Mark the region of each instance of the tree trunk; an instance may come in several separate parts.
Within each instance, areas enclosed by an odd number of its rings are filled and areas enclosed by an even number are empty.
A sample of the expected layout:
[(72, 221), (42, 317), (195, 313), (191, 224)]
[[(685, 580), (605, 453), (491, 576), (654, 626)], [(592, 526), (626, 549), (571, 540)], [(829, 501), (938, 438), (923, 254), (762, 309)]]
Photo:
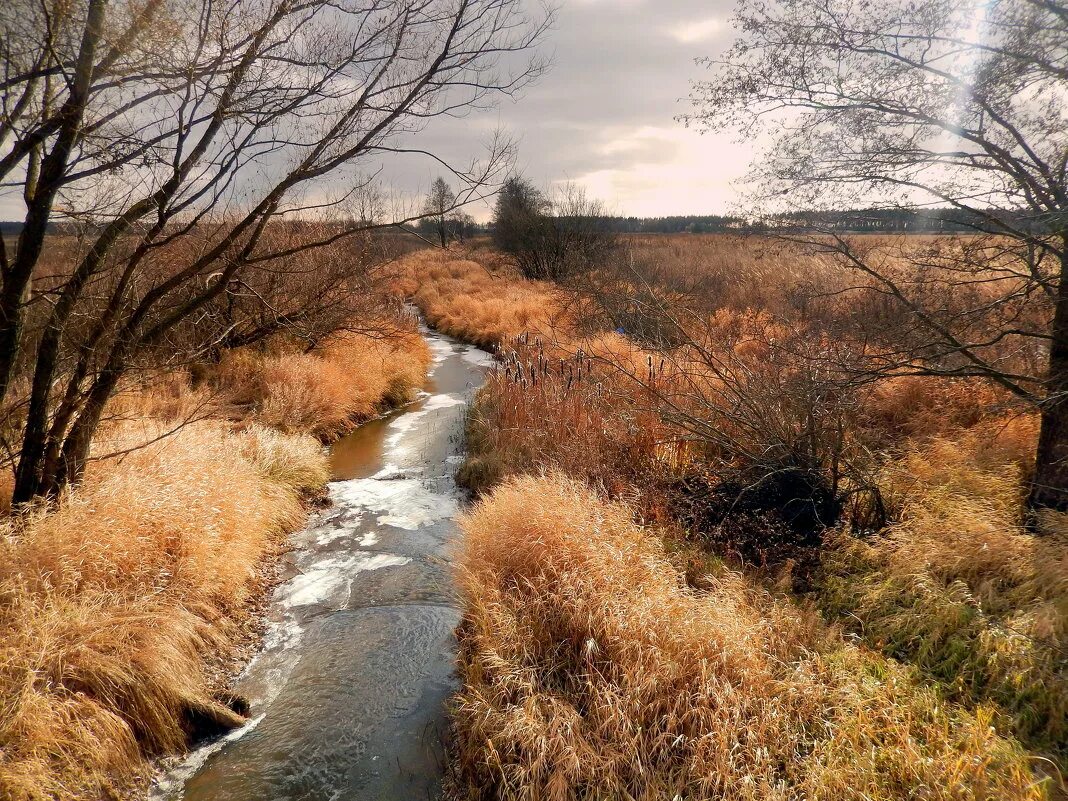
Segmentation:
[(63, 182), (71, 155), (78, 140), (93, 77), (95, 55), (105, 27), (107, 0), (90, 0), (73, 79), (70, 83), (69, 96), (57, 114), (63, 121), (52, 149), (41, 161), (38, 176), (30, 198), (22, 230), (19, 234), (14, 261), (4, 274), (0, 294), (0, 401), (5, 397), (10, 385), (19, 349), (23, 324), (23, 304), (38, 260), (42, 251), (55, 198)]
[(1036, 460), (1035, 476), (1029, 499), (1030, 509), (1049, 508), (1068, 512), (1068, 232), (1061, 236), (1060, 277), (1053, 322), (1047, 382), (1047, 394), (1041, 408), (1040, 432)]

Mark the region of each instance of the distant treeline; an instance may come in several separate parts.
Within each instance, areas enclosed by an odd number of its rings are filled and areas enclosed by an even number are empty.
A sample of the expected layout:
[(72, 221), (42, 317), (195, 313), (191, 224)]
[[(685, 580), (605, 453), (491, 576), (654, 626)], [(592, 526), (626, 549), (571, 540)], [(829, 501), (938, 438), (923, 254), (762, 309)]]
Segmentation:
[(717, 215), (686, 215), (680, 216), (652, 217), (648, 218), (636, 217), (605, 217), (597, 218), (598, 227), (616, 233), (655, 233), (662, 234), (685, 233), (701, 233), (737, 230), (745, 226), (743, 218)]
[(697, 233), (726, 232), (743, 230), (751, 232), (791, 230), (814, 230), (852, 232), (942, 233), (996, 230), (1000, 224), (1030, 231), (1050, 230), (1052, 222), (1004, 211), (974, 212), (945, 209), (923, 210), (919, 211), (871, 209), (830, 212), (799, 212), (772, 219), (748, 222), (741, 217), (716, 215), (660, 217), (656, 218), (616, 217), (598, 218), (598, 228), (619, 233)]
[(999, 210), (984, 210), (930, 209), (916, 211), (899, 209), (871, 209), (834, 212), (799, 212), (754, 224), (751, 228), (757, 230), (805, 229), (850, 232), (898, 232), (921, 233), (992, 231), (1002, 226), (1034, 232), (1052, 230), (1054, 221), (1036, 218), (1031, 215)]
[[(1010, 212), (992, 210), (988, 212), (961, 211), (952, 209), (937, 209), (917, 211), (872, 209), (834, 212), (798, 212), (767, 220), (750, 222), (740, 217), (723, 215), (685, 215), (658, 217), (606, 216), (593, 218), (596, 229), (621, 234), (660, 234), (734, 232), (744, 230), (750, 232), (774, 231), (786, 229), (855, 232), (947, 233), (994, 229), (999, 223), (1034, 232), (1052, 228), (1053, 222)], [(466, 215), (462, 223), (465, 236), (493, 233), (493, 223), (476, 223)], [(13, 236), (21, 231), (22, 223), (17, 221), (0, 221), (0, 235)], [(48, 226), (51, 233), (75, 232), (72, 226), (54, 221)]]

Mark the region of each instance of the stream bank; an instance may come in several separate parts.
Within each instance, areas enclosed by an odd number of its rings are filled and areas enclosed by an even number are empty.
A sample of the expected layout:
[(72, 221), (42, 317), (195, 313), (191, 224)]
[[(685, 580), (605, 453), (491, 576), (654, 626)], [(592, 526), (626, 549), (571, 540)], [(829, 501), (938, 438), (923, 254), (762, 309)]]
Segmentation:
[(454, 631), (458, 619), (448, 562), (448, 544), (455, 535), (454, 519), (462, 496), (452, 477), (462, 459), (464, 411), (492, 363), (490, 355), (429, 330), (425, 334), (434, 357), (426, 387), (417, 402), (364, 425), (333, 445), (329, 505), (295, 538), (267, 612), (267, 631), (263, 646), (235, 683), (234, 691), (249, 699), (251, 716), (246, 725), (213, 742), (200, 746), (157, 780), (151, 797), (160, 801), (214, 799), (281, 801), (285, 799), (421, 799), (438, 797), (443, 763), (444, 702), (453, 689)]

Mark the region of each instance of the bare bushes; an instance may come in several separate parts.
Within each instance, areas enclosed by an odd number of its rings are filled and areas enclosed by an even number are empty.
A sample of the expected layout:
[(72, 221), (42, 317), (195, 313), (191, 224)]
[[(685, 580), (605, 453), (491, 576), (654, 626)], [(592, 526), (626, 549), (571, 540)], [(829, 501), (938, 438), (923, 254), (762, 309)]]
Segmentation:
[(454, 704), (458, 796), (473, 799), (543, 799), (550, 801), (591, 798), (858, 799), (1036, 799), (1044, 797), (1020, 748), (994, 734), (985, 711), (972, 716), (916, 685), (900, 667), (847, 645), (810, 613), (768, 594), (730, 570), (707, 579), (704, 593), (687, 590), (665, 557), (660, 542), (633, 525), (628, 508), (604, 503), (580, 483), (552, 477), (519, 479), (502, 486), (467, 517), (460, 578), (468, 608), (461, 629), (461, 670), (465, 685)]
[(565, 282), (591, 269), (595, 269), (618, 248), (618, 237), (603, 224), (607, 214), (602, 204), (589, 198), (580, 187), (571, 183), (555, 194), (546, 197), (522, 177), (513, 176), (505, 184), (498, 196), (494, 216), (494, 243), (503, 252), (512, 257), (523, 276), (529, 279)]
[[(241, 720), (216, 697), (221, 669), (247, 634), (249, 605), (261, 590), (260, 564), (302, 516), (301, 494), (321, 485), (327, 474), (322, 450), (308, 437), (282, 437), (259, 429), (233, 434), (220, 422), (199, 422), (122, 457), (92, 463), (84, 483), (55, 510), (5, 522), (0, 539), (0, 721), (0, 797), (15, 799), (106, 798), (143, 774), (145, 756), (182, 749), (191, 734), (207, 721), (229, 726)], [(98, 452), (119, 452), (145, 442), (148, 423), (113, 430), (95, 446)]]

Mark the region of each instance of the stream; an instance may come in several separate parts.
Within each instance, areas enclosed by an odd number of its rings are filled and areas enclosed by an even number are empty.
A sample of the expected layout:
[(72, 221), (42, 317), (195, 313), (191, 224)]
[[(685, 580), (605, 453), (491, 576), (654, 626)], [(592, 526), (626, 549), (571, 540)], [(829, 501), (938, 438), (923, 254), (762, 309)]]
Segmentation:
[(293, 800), (412, 801), (438, 797), (443, 766), (444, 702), (453, 690), (454, 630), (459, 618), (448, 566), (448, 545), (456, 533), (454, 520), (462, 497), (452, 478), (462, 456), (462, 427), (466, 406), (493, 362), (488, 354), (431, 331), (424, 332), (434, 357), (425, 390), (415, 403), (363, 425), (331, 449), (330, 505), (295, 536), (268, 609), (267, 630), (262, 649), (237, 679), (233, 690), (250, 700), (251, 718), (245, 726), (199, 747), (165, 771), (153, 786), (152, 801), (274, 801)]

